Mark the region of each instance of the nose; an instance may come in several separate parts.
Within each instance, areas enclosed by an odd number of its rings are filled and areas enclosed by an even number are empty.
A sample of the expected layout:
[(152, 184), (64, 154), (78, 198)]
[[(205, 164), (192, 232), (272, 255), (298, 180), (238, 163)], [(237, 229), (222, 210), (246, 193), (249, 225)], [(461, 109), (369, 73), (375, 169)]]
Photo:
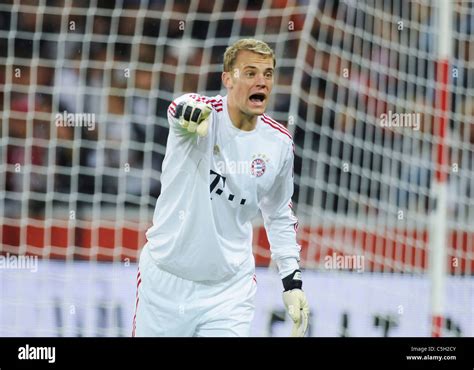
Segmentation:
[(266, 87), (266, 82), (265, 78), (263, 74), (258, 74), (256, 83), (257, 87)]

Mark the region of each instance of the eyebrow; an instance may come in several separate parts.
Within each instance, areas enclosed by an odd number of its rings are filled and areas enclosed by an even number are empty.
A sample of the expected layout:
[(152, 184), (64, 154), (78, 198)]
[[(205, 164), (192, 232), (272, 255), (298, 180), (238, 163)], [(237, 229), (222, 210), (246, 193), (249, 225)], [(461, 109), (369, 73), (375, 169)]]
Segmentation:
[[(244, 66), (243, 69), (259, 69), (255, 66), (249, 65), (251, 66)], [(274, 68), (270, 67), (268, 68), (266, 68), (265, 71), (274, 71)]]

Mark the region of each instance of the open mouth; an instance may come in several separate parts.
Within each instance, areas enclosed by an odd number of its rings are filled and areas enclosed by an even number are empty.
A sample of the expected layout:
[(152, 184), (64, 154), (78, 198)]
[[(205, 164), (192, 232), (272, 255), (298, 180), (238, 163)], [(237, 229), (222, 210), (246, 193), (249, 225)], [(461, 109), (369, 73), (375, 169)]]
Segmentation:
[(266, 98), (265, 94), (261, 93), (257, 93), (250, 95), (249, 100), (255, 105), (263, 105), (263, 103), (266, 99)]

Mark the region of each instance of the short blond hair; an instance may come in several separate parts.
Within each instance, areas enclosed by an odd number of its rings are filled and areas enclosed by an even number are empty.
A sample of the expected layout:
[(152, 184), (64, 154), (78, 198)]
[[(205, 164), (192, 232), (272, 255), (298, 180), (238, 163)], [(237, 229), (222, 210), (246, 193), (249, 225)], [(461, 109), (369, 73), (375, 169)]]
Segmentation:
[(274, 68), (276, 65), (276, 61), (274, 52), (267, 43), (256, 39), (246, 38), (248, 39), (241, 39), (236, 42), (232, 45), (227, 48), (224, 54), (224, 62), (223, 64), (224, 72), (230, 72), (232, 69), (237, 58), (239, 51), (247, 50), (258, 54), (267, 56), (272, 57)]

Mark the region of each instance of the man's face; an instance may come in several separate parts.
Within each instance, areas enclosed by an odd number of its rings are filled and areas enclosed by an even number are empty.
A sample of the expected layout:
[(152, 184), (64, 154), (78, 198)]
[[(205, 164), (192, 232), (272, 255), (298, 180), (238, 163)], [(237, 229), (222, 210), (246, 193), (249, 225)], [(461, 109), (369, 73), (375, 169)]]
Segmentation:
[(228, 91), (228, 97), (233, 105), (237, 106), (241, 113), (249, 116), (262, 115), (265, 111), (273, 85), (273, 80), (274, 70), (272, 57), (244, 50), (245, 51), (239, 51), (232, 71), (223, 73), (223, 82)]

